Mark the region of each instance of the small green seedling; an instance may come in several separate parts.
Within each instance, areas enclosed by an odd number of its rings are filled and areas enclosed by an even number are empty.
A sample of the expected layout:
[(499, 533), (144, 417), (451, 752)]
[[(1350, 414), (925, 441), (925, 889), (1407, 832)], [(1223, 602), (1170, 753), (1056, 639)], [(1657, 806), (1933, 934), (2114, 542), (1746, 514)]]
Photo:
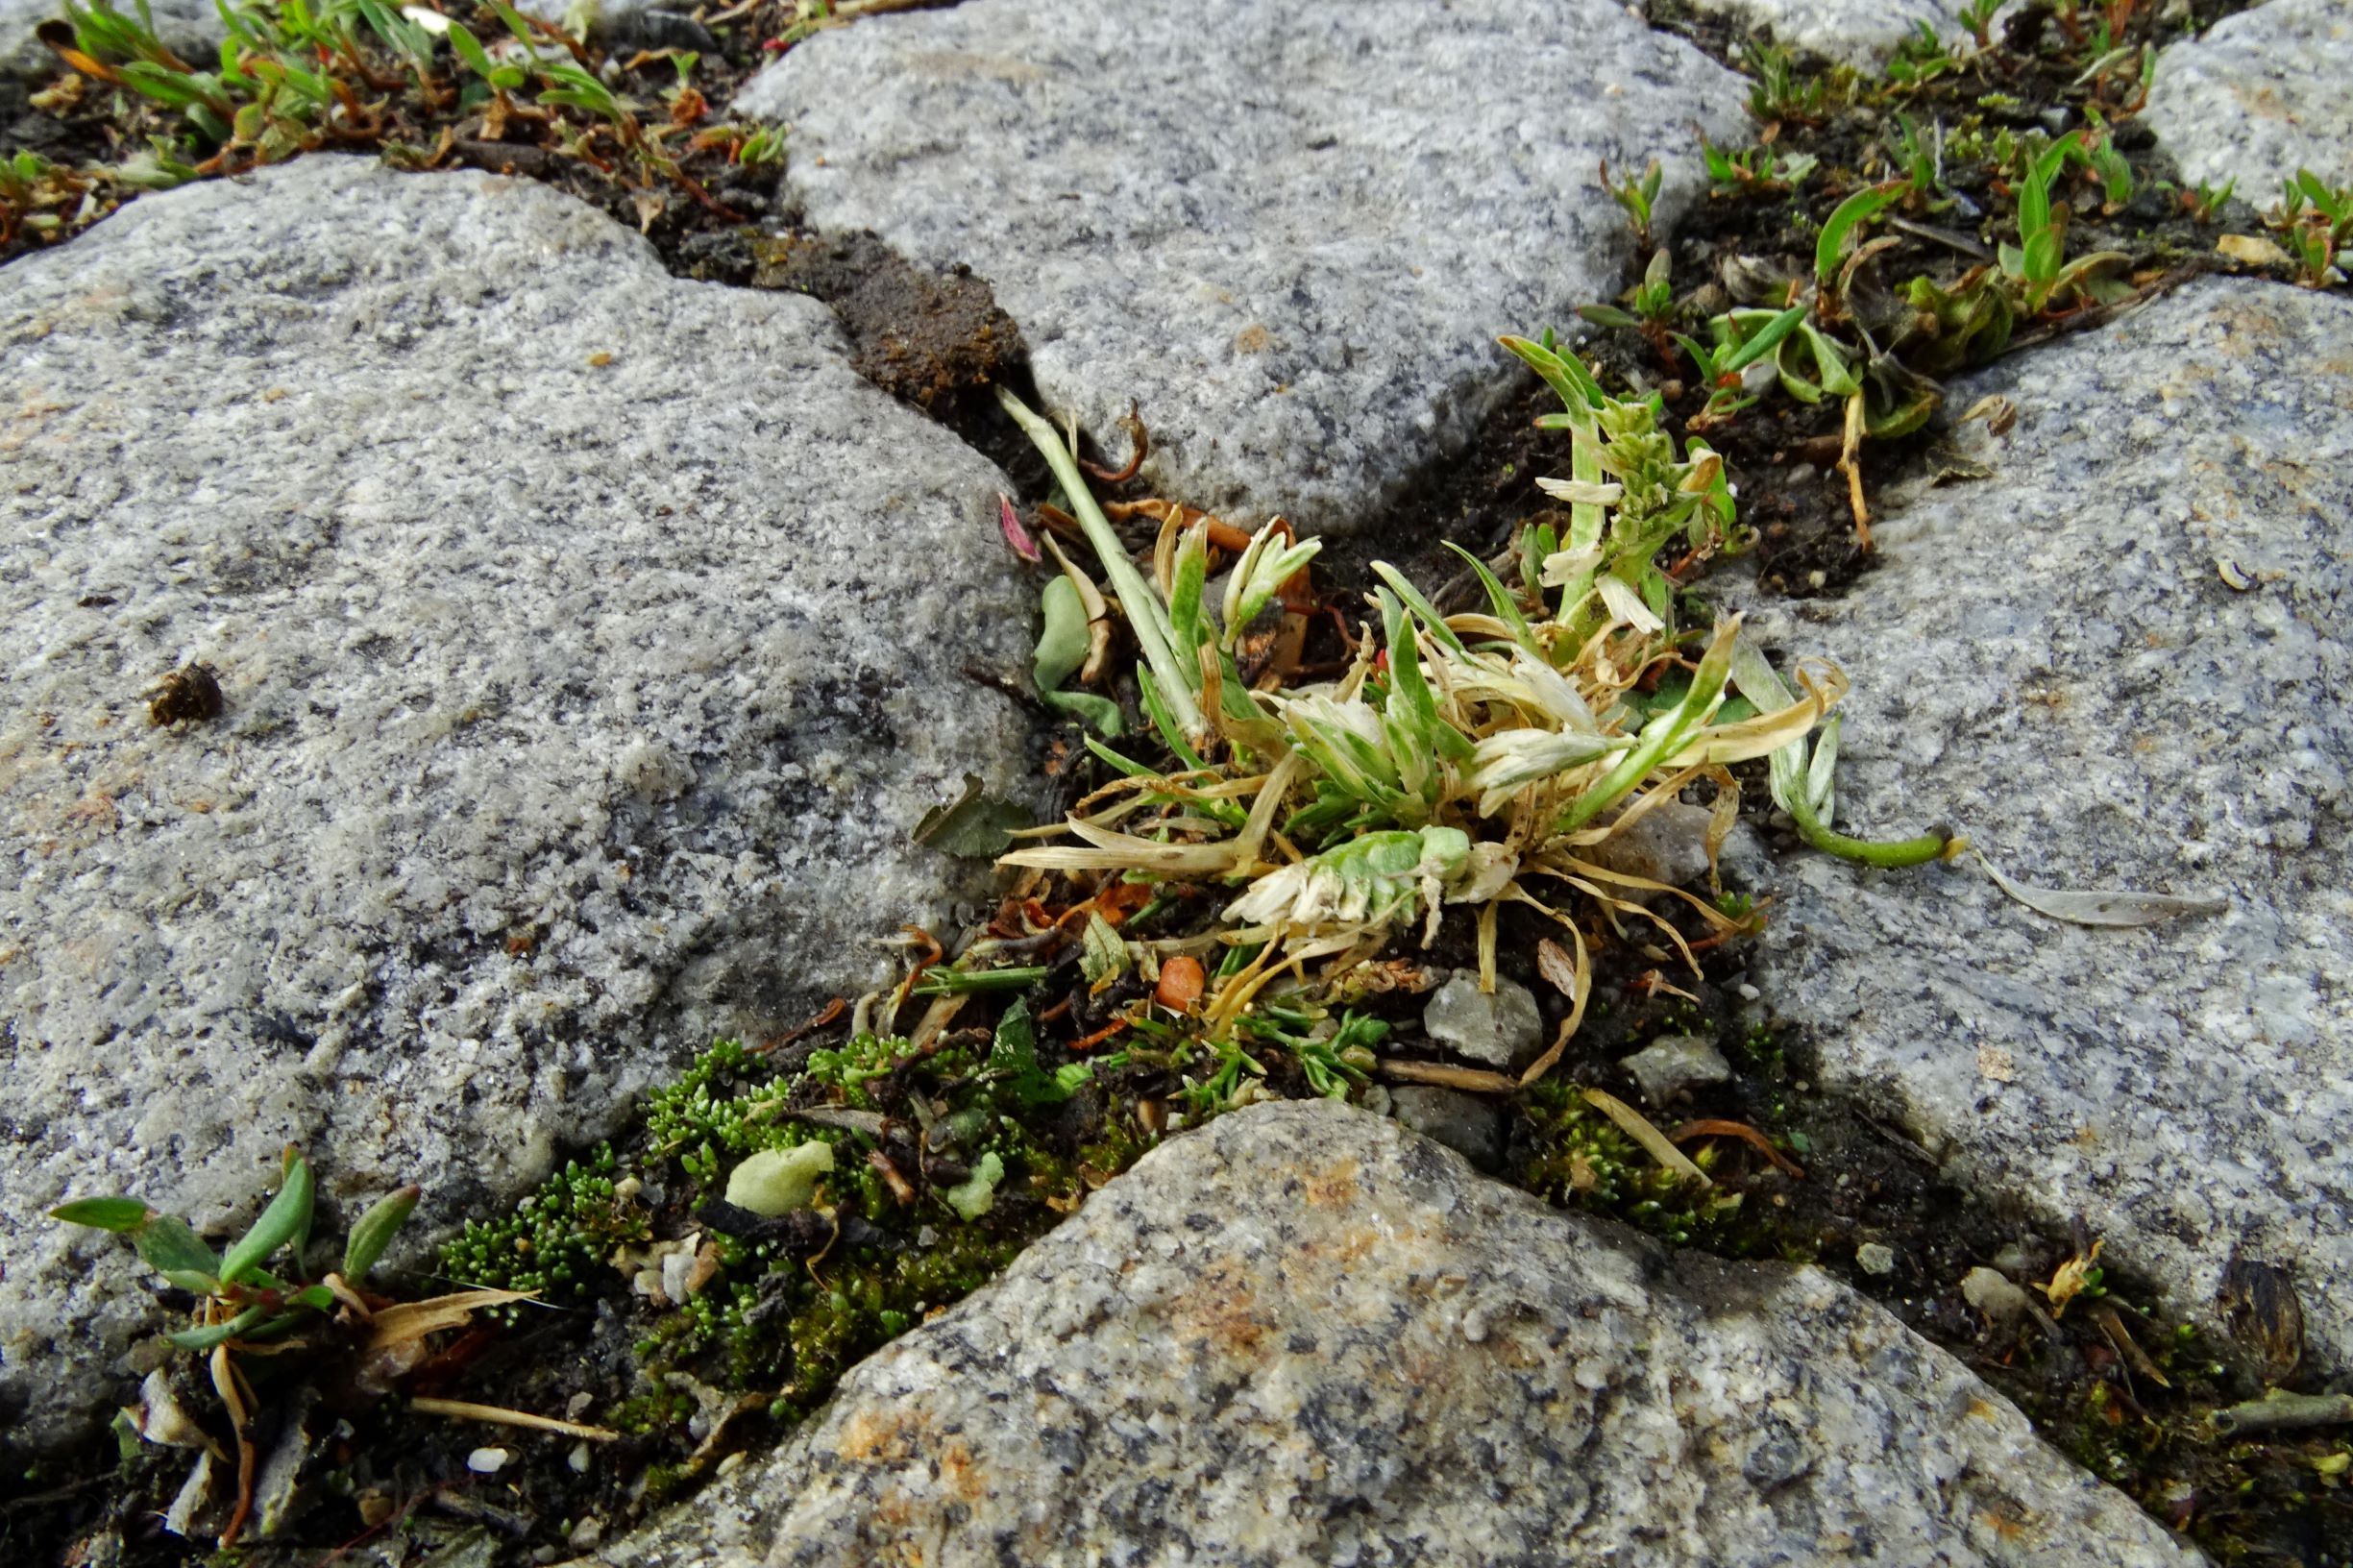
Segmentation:
[(2080, 144), (2079, 157), (2101, 184), (2104, 213), (2112, 214), (2120, 210), (2131, 201), (2136, 189), (2136, 182), (2130, 163), (2116, 147), (2104, 118), (2096, 108), (2086, 108), (2094, 134), (2090, 139)]
[(379, 1201), (353, 1226), (340, 1273), (322, 1283), (297, 1286), (263, 1266), (282, 1250), (291, 1254), (288, 1270), (298, 1280), (303, 1274), (302, 1255), (311, 1228), (316, 1188), (311, 1169), (297, 1150), (285, 1150), (281, 1189), (248, 1232), (224, 1254), (215, 1254), (183, 1219), (152, 1209), (140, 1199), (117, 1197), (76, 1200), (52, 1211), (51, 1217), (67, 1223), (127, 1235), (140, 1255), (168, 1284), (200, 1297), (199, 1326), (165, 1335), (174, 1344), (190, 1351), (207, 1351), (230, 1341), (262, 1343), (284, 1337), (311, 1314), (331, 1311), (339, 1299), (332, 1284), (357, 1285), (364, 1280), (417, 1205), (421, 1189), (411, 1185)]
[(1797, 190), (1819, 166), (1819, 159), (1813, 154), (1784, 153), (1773, 145), (1760, 144), (1736, 152), (1714, 144), (1702, 136), (1703, 157), (1711, 180), (1711, 196), (1720, 197), (1775, 194)]
[(2222, 208), (2234, 197), (2235, 177), (2217, 188), (2211, 182), (2201, 180), (2194, 190), (2181, 193), (2183, 207), (2193, 219), (2202, 225), (2218, 222)]
[(1908, 210), (1935, 212), (1945, 210), (1954, 205), (1950, 195), (1939, 200), (1936, 193), (1946, 188), (1943, 172), (1943, 128), (1939, 124), (1924, 137), (1910, 115), (1900, 113), (1896, 117), (1896, 129), (1887, 141), (1889, 154), (1902, 173), (1905, 184), (1900, 200)]
[(1830, 106), (1832, 80), (1826, 76), (1800, 77), (1791, 51), (1775, 43), (1752, 42), (1744, 49), (1743, 65), (1753, 81), (1747, 104), (1752, 116), (1761, 126), (1789, 122), (1810, 124), (1819, 121)]
[(1635, 330), (1641, 331), (1662, 357), (1672, 358), (1671, 328), (1677, 316), (1669, 253), (1662, 248), (1654, 254), (1642, 277), (1629, 296), (1630, 310), (1607, 305), (1590, 305), (1580, 307), (1578, 313), (1584, 320), (1605, 328)]
[(2064, 254), (2065, 207), (2051, 202), (2051, 187), (2070, 157), (2080, 157), (2081, 132), (2072, 133), (2056, 140), (2032, 157), (2018, 195), (2019, 245), (2000, 244), (1998, 255), (2002, 273), (2019, 291), (2023, 315), (2040, 315), (2072, 293), (2094, 301), (2110, 301), (2130, 295), (2130, 288), (2113, 285), (2098, 274), (2130, 259), (2119, 252), (2098, 252), (2069, 261)]
[(1968, 32), (1979, 50), (1992, 48), (1991, 25), (2005, 0), (1970, 0), (1954, 17)]
[(1898, 47), (1886, 67), (1886, 80), (1899, 87), (1922, 86), (1960, 69), (1963, 61), (1945, 44), (1928, 21), (1920, 20), (1913, 23), (1913, 30)]
[(1654, 247), (1654, 212), (1663, 177), (1660, 163), (1654, 159), (1638, 178), (1630, 175), (1618, 182), (1612, 182), (1607, 160), (1604, 159), (1599, 166), (1602, 184), (1626, 214), (1638, 247), (1648, 250)]
[(2307, 168), (2300, 168), (2296, 176), (2283, 182), (2283, 200), (2272, 217), (2297, 268), (2299, 282), (2310, 287), (2323, 287), (2345, 281), (2337, 264), (2339, 256), (2353, 239), (2353, 186), (2332, 188)]
[(760, 127), (744, 135), (736, 147), (735, 161), (743, 167), (759, 167), (778, 165), (784, 161), (786, 139), (782, 130), (770, 127)]

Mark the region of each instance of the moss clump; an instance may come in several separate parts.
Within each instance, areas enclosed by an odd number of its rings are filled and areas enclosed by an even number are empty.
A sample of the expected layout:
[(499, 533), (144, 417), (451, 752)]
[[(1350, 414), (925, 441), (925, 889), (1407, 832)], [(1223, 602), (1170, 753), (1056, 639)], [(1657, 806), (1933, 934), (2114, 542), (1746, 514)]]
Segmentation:
[(586, 1162), (573, 1161), (519, 1203), (512, 1214), (494, 1221), (468, 1221), (460, 1235), (442, 1248), (442, 1270), (452, 1278), (478, 1286), (522, 1290), (551, 1298), (569, 1297), (601, 1275), (603, 1261), (617, 1249), (649, 1238), (651, 1216), (634, 1200), (635, 1184), (617, 1179), (618, 1158), (610, 1145), (601, 1145)]
[[(790, 1423), (817, 1408), (847, 1366), (993, 1278), (1018, 1251), (1156, 1141), (1134, 1118), (1134, 1098), (1093, 1079), (1113, 1062), (1089, 1066), (1037, 1042), (1025, 1010), (1016, 1004), (993, 1035), (974, 1030), (922, 1046), (868, 1032), (780, 1065), (733, 1041), (719, 1041), (650, 1100), (638, 1140), (568, 1166), (501, 1220), (472, 1223), (444, 1252), (444, 1268), (461, 1279), (563, 1298), (601, 1295), (622, 1308), (649, 1387), (678, 1371), (731, 1393), (766, 1391), (772, 1419)], [(736, 1202), (750, 1189), (728, 1180), (747, 1164), (823, 1143), (826, 1156), (795, 1163), (805, 1179), (805, 1201), (772, 1215)], [(694, 1414), (695, 1404), (663, 1394), (628, 1400), (610, 1419), (640, 1433), (674, 1427)]]
[[(1611, 1215), (1679, 1245), (1717, 1233), (1738, 1213), (1739, 1205), (1694, 1190), (1655, 1162), (1606, 1116), (1583, 1100), (1578, 1085), (1550, 1079), (1532, 1087), (1518, 1103), (1523, 1146), (1531, 1151), (1518, 1171), (1520, 1185), (1559, 1204)], [(1704, 1149), (1696, 1161), (1704, 1169), (1713, 1159)]]

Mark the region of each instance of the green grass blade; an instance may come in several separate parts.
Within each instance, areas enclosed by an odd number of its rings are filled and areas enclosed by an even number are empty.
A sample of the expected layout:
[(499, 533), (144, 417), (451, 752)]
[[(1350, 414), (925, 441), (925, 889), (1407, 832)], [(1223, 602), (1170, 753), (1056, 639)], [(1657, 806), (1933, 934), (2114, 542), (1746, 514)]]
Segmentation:
[(248, 1233), (228, 1251), (218, 1272), (223, 1284), (235, 1284), (282, 1247), (295, 1243), (307, 1233), (314, 1202), (314, 1184), (310, 1168), (298, 1152), (287, 1150), (282, 1188)]
[(1371, 569), (1423, 625), (1435, 641), (1456, 653), (1467, 652), (1466, 647), (1431, 603), (1402, 573), (1386, 562), (1375, 561)]

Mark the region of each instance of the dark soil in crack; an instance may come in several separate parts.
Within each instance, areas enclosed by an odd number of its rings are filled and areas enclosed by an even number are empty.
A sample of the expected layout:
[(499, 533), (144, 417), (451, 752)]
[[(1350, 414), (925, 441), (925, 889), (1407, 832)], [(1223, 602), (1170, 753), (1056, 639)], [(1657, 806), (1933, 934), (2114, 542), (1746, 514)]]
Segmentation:
[(796, 228), (784, 233), (746, 235), (741, 242), (742, 275), (727, 281), (804, 293), (830, 306), (851, 346), (853, 367), (875, 386), (930, 416), (1006, 471), (1019, 490), (1037, 490), (1048, 480), (1043, 461), (998, 406), (994, 388), (1005, 385), (1034, 407), (1042, 403), (1031, 380), (1019, 329), (996, 304), (989, 283), (963, 266), (938, 274), (914, 264), (871, 233), (825, 236)]

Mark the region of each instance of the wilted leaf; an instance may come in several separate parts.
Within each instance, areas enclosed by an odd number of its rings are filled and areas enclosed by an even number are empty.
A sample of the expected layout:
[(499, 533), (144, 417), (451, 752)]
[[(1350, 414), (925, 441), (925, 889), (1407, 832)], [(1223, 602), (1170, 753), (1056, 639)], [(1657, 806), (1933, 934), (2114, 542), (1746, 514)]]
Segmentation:
[(2094, 1239), (2087, 1251), (2076, 1253), (2059, 1266), (2048, 1284), (2036, 1286), (2050, 1300), (2054, 1317), (2063, 1314), (2068, 1304), (2096, 1281), (2098, 1274), (2095, 1264), (2102, 1247), (2102, 1241)]
[(2282, 247), (2263, 235), (2226, 234), (2219, 237), (2217, 243), (2217, 252), (2245, 264), (2259, 266), (2292, 266), (2292, 258)]
[(950, 805), (935, 807), (920, 820), (913, 835), (914, 841), (963, 858), (990, 858), (1000, 854), (1013, 843), (1012, 831), (1031, 825), (1030, 813), (1020, 805), (987, 795), (978, 774), (967, 773), (963, 796)]
[(2186, 916), (2224, 913), (2230, 907), (2227, 899), (2165, 894), (2124, 890), (2052, 890), (2017, 883), (2003, 874), (1981, 851), (1977, 858), (1995, 884), (2015, 900), (2049, 918), (2087, 926), (2126, 928), (2146, 926)]
[(1098, 913), (1091, 913), (1082, 934), (1083, 949), (1080, 962), (1083, 976), (1091, 986), (1099, 988), (1102, 983), (1127, 967), (1128, 957), (1125, 945), (1114, 928)]
[(1712, 1187), (1711, 1180), (1645, 1117), (1622, 1101), (1601, 1090), (1588, 1088), (1582, 1090), (1583, 1098), (1606, 1116), (1663, 1166), (1701, 1188)]
[(1569, 954), (1555, 942), (1548, 938), (1540, 941), (1537, 949), (1537, 967), (1539, 974), (1564, 995), (1574, 997), (1580, 989), (1579, 967)]
[(367, 1348), (374, 1351), (404, 1342), (420, 1340), (430, 1333), (465, 1326), (477, 1310), (530, 1299), (531, 1292), (496, 1289), (475, 1289), (397, 1305), (376, 1312)]

